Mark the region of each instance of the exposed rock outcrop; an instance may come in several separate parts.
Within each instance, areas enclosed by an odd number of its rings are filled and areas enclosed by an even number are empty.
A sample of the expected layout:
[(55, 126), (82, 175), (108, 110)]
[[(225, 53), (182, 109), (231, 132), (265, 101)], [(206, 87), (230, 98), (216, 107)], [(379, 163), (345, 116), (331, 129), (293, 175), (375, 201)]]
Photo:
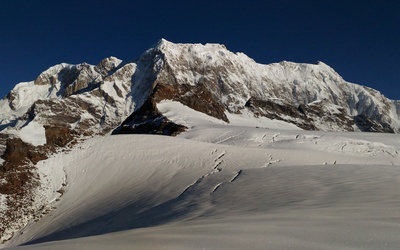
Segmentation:
[[(79, 140), (94, 136), (123, 133), (135, 133), (175, 135), (188, 128), (170, 121), (158, 110), (156, 104), (164, 100), (175, 100), (195, 110), (229, 123), (227, 113), (238, 114), (248, 111), (255, 116), (286, 121), (308, 130), (357, 131), (400, 133), (400, 102), (389, 100), (376, 90), (347, 82), (326, 64), (320, 62), (316, 64), (301, 64), (289, 62), (283, 62), (266, 65), (258, 64), (243, 54), (230, 52), (223, 45), (213, 44), (175, 44), (162, 39), (159, 43), (145, 52), (136, 62), (124, 62), (114, 57), (106, 58), (95, 66), (84, 63), (76, 65), (64, 64), (55, 65), (39, 75), (34, 81), (18, 84), (0, 103), (0, 152), (4, 161), (0, 169), (0, 195), (7, 195), (7, 210), (0, 211), (0, 215), (7, 217), (0, 225), (0, 234), (26, 214), (33, 214), (29, 209), (31, 203), (35, 201), (34, 191), (41, 183), (34, 164), (60, 149), (72, 146)], [(19, 131), (34, 123), (45, 129), (44, 140), (46, 144), (34, 146), (20, 136)]]
[(188, 129), (185, 126), (173, 123), (159, 112), (154, 101), (153, 97), (151, 95), (141, 107), (131, 115), (117, 128), (113, 132), (113, 134), (154, 134), (163, 135), (174, 136)]
[[(166, 98), (162, 96), (158, 99), (172, 99), (183, 103), (194, 109), (224, 120), (223, 112), (240, 113), (247, 108), (246, 103), (251, 99), (254, 104), (250, 110), (256, 114), (293, 123), (300, 127), (307, 129), (342, 131), (362, 130), (360, 131), (400, 132), (400, 125), (397, 106), (395, 102), (386, 98), (379, 92), (370, 88), (346, 82), (331, 68), (324, 63), (312, 64), (303, 64), (284, 62), (265, 65), (258, 64), (243, 54), (239, 53), (235, 54), (227, 50), (224, 46), (213, 44), (175, 44), (162, 40), (153, 50), (164, 59), (163, 69), (160, 73), (159, 81), (157, 86), (164, 89), (163, 93), (170, 93)], [(378, 125), (372, 131), (368, 127), (355, 125), (359, 115), (366, 117)], [(298, 112), (299, 105), (307, 110), (307, 114)], [(207, 105), (201, 103), (208, 98)], [(198, 108), (203, 106), (208, 112)]]

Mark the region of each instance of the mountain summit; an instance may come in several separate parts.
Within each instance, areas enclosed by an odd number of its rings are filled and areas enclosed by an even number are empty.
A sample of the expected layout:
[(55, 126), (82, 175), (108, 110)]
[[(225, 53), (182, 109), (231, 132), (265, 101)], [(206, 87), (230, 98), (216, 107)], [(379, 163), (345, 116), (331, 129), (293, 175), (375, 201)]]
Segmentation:
[(137, 110), (149, 99), (154, 104), (164, 99), (175, 100), (191, 108), (222, 120), (229, 123), (226, 113), (238, 114), (250, 111), (254, 116), (282, 120), (296, 125), (301, 128), (311, 130), (393, 132), (400, 132), (399, 111), (399, 103), (386, 98), (376, 90), (347, 82), (329, 66), (321, 62), (314, 64), (295, 63), (286, 61), (265, 65), (259, 64), (242, 53), (232, 53), (221, 44), (177, 44), (161, 39), (158, 43), (144, 53), (137, 61), (126, 63), (114, 57), (105, 58), (97, 65), (81, 64), (77, 65), (61, 64), (52, 67), (39, 75), (34, 81), (18, 84), (0, 104), (0, 120), (3, 128), (12, 125), (19, 128), (32, 121), (45, 125), (57, 125), (91, 134), (106, 134), (122, 123), (127, 117)]
[(283, 62), (266, 65), (259, 64), (242, 53), (233, 53), (227, 50), (223, 45), (215, 44), (174, 44), (162, 39), (156, 47), (148, 51), (157, 62), (160, 68), (153, 84), (155, 99), (172, 99), (180, 102), (194, 109), (223, 120), (227, 122), (226, 113), (238, 114), (248, 111), (256, 116), (282, 120), (296, 125), (304, 129), (318, 130), (351, 131), (399, 132), (400, 126), (398, 113), (398, 107), (395, 102), (386, 98), (379, 92), (370, 88), (346, 82), (329, 66), (321, 62), (317, 64), (301, 64), (289, 62)]
[(285, 61), (266, 65), (259, 64), (242, 53), (232, 53), (221, 44), (177, 44), (161, 39), (157, 44), (143, 53), (137, 61), (125, 62), (114, 57), (105, 58), (97, 65), (82, 64), (74, 65), (64, 63), (56, 65), (43, 72), (34, 81), (18, 83), (0, 103), (0, 151), (3, 160), (0, 169), (0, 193), (9, 205), (1, 208), (0, 217), (5, 218), (0, 226), (1, 240), (6, 240), (19, 228), (33, 218), (37, 218), (46, 205), (37, 195), (37, 190), (44, 188), (40, 180), (44, 178), (36, 171), (35, 164), (53, 154), (68, 150), (81, 141), (96, 136), (131, 133), (174, 135), (191, 128), (188, 124), (171, 121), (159, 108), (159, 104), (166, 100), (171, 100), (225, 123), (231, 123), (230, 117), (244, 115), (250, 119), (262, 119), (279, 120), (306, 130), (379, 132), (400, 133), (400, 102), (389, 100), (376, 90), (347, 82), (329, 66), (321, 62), (314, 64), (302, 64)]

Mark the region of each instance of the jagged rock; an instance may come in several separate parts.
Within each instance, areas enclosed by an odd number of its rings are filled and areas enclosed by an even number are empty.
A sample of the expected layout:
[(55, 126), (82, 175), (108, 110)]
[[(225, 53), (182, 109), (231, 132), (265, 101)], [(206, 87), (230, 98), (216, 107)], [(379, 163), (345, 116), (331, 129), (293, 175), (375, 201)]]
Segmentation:
[[(255, 115), (287, 121), (305, 129), (353, 131), (357, 130), (383, 132), (400, 132), (399, 111), (399, 103), (386, 98), (376, 90), (346, 82), (331, 68), (324, 63), (310, 64), (301, 64), (285, 62), (264, 65), (258, 64), (243, 54), (230, 52), (224, 46), (216, 44), (174, 44), (162, 39), (159, 43), (144, 53), (136, 62), (125, 63), (114, 57), (105, 58), (96, 67), (85, 63), (77, 65), (60, 64), (50, 68), (41, 74), (34, 82), (17, 85), (4, 100), (0, 101), (0, 119), (9, 122), (22, 118), (17, 116), (23, 108), (27, 110), (33, 106), (42, 106), (41, 110), (35, 107), (35, 119), (41, 119), (42, 123), (49, 124), (77, 127), (83, 133), (88, 133), (90, 129), (96, 127), (96, 133), (104, 134), (111, 131), (133, 112), (139, 109), (151, 94), (156, 102), (167, 99), (177, 101), (193, 109), (225, 121), (229, 123), (226, 113), (242, 113), (245, 109), (253, 111)], [(374, 122), (357, 126), (362, 116)], [(253, 105), (247, 102), (253, 99)]]
[(160, 81), (156, 86), (154, 90), (155, 101), (159, 102), (163, 100), (171, 100), (178, 101), (187, 106), (195, 110), (209, 115), (225, 121), (229, 123), (229, 121), (225, 113), (225, 108), (213, 95), (204, 85), (196, 86), (196, 88), (186, 85), (180, 85), (176, 87), (174, 85), (166, 84)]
[(76, 134), (76, 132), (69, 129), (65, 127), (45, 126), (46, 145), (47, 147), (51, 147), (52, 149), (56, 147), (64, 147), (69, 143), (75, 140)]
[(114, 130), (112, 134), (156, 134), (163, 135), (174, 136), (188, 129), (185, 126), (173, 123), (159, 112), (156, 106), (152, 95), (143, 105), (123, 122), (119, 127)]
[(359, 115), (354, 118), (355, 125), (362, 131), (371, 132), (377, 132), (394, 133), (395, 131), (391, 128), (389, 124), (386, 124), (378, 123), (374, 121), (363, 115)]
[[(264, 102), (270, 102), (269, 105), (264, 104), (257, 107), (258, 114), (272, 118), (287, 121), (308, 129), (354, 131), (354, 119), (357, 115), (362, 114), (382, 125), (387, 124), (395, 131), (400, 132), (400, 125), (395, 102), (388, 99), (378, 92), (369, 88), (349, 83), (343, 80), (332, 68), (321, 62), (317, 64), (301, 64), (286, 62), (264, 65), (258, 64), (243, 54), (239, 53), (235, 54), (226, 50), (223, 46), (212, 44), (174, 44), (163, 40), (153, 49), (164, 61), (163, 69), (160, 73), (164, 79), (163, 83), (172, 85), (170, 89), (178, 89), (182, 86), (190, 86), (191, 91), (204, 88), (210, 93), (214, 103), (218, 103), (217, 107), (223, 107), (224, 111), (232, 113), (239, 113), (246, 107), (246, 103), (250, 98)], [(307, 109), (313, 112), (308, 119), (297, 117), (298, 105), (311, 106)], [(323, 102), (322, 111), (312, 105), (319, 102)], [(190, 90), (187, 95), (183, 94), (180, 99), (190, 96)], [(318, 119), (317, 114), (323, 114), (323, 119)], [(199, 99), (197, 95), (191, 95), (194, 100)], [(288, 119), (287, 115), (296, 117)], [(220, 119), (218, 115), (210, 114)]]
[(122, 62), (123, 61), (115, 57), (109, 57), (104, 59), (95, 67), (95, 69), (96, 71), (103, 75), (108, 75), (116, 69)]
[[(114, 57), (105, 58), (96, 66), (85, 63), (74, 65), (64, 63), (53, 66), (39, 75), (34, 81), (17, 84), (0, 103), (0, 149), (4, 162), (0, 170), (0, 193), (7, 194), (10, 209), (5, 212), (7, 218), (0, 226), (0, 235), (13, 223), (21, 218), (21, 213), (33, 213), (26, 209), (35, 197), (30, 195), (37, 186), (39, 182), (35, 173), (35, 164), (60, 148), (72, 146), (79, 139), (111, 133), (135, 133), (175, 135), (188, 128), (173, 123), (157, 110), (157, 103), (163, 100), (175, 100), (195, 110), (229, 123), (227, 113), (237, 114), (249, 112), (256, 116), (285, 121), (309, 130), (358, 131), (400, 133), (400, 101), (389, 100), (376, 90), (347, 82), (340, 77), (334, 70), (324, 63), (310, 64), (283, 62), (264, 65), (258, 64), (242, 53), (233, 53), (227, 50), (225, 46), (216, 44), (174, 44), (163, 39), (154, 46), (141, 55), (137, 61), (126, 63)], [(32, 123), (44, 127), (46, 145), (34, 146), (18, 138), (18, 131)]]
[(19, 167), (24, 165), (28, 165), (30, 162), (35, 164), (39, 161), (47, 158), (45, 154), (42, 153), (40, 149), (39, 150), (30, 144), (23, 141), (19, 138), (11, 138), (6, 140), (6, 149), (1, 157), (5, 160), (2, 170), (4, 171), (8, 171), (13, 168)]

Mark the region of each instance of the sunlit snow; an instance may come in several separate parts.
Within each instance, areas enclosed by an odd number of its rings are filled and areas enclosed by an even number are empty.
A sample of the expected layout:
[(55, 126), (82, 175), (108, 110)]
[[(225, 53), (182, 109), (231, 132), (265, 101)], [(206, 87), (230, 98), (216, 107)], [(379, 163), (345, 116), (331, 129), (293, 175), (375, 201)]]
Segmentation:
[[(398, 153), (400, 146), (398, 135), (384, 134), (305, 131), (288, 124), (268, 119), (259, 120), (248, 115), (231, 116), (231, 125), (190, 109), (176, 102), (164, 101), (157, 106), (168, 118), (190, 128), (177, 137), (146, 135), (123, 135), (94, 138), (79, 145), (70, 152), (57, 154), (37, 165), (52, 192), (43, 192), (52, 203), (53, 209), (43, 218), (26, 226), (4, 246), (13, 246), (27, 242), (40, 244), (21, 247), (31, 249), (76, 249), (76, 247), (88, 249), (316, 249), (397, 249), (400, 242), (398, 236), (400, 229), (400, 194), (400, 160)], [(66, 190), (61, 197), (53, 195), (62, 187)]]

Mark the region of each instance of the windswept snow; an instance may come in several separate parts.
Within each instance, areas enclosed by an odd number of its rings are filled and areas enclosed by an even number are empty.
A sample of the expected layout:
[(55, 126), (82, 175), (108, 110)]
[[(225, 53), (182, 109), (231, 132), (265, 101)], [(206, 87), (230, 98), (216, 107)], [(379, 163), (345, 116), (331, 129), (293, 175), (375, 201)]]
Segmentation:
[[(208, 126), (211, 124), (227, 124), (220, 120), (202, 113), (194, 110), (176, 101), (164, 100), (159, 103), (157, 107), (167, 118), (176, 123), (187, 127), (202, 126)], [(240, 126), (244, 126), (266, 128), (270, 128), (290, 130), (302, 130), (295, 125), (283, 121), (277, 120), (272, 120), (268, 118), (262, 117), (255, 117), (252, 113), (245, 111), (241, 114), (231, 114), (227, 112), (226, 113), (231, 125)]]
[[(32, 205), (39, 214), (27, 214), (22, 220), (23, 228), (17, 231), (10, 227), (5, 238), (14, 236), (0, 247), (35, 249), (339, 249), (398, 249), (400, 242), (400, 135), (388, 134), (306, 131), (298, 128), (310, 121), (305, 106), (315, 114), (313, 128), (338, 131), (352, 130), (354, 118), (360, 119), (355, 130), (374, 125), (381, 131), (399, 131), (399, 102), (389, 100), (377, 91), (347, 82), (326, 64), (300, 64), (285, 61), (267, 65), (258, 64), (244, 54), (230, 52), (221, 44), (174, 44), (162, 39), (156, 46), (143, 54), (137, 62), (125, 63), (114, 57), (106, 58), (96, 66), (83, 63), (78, 65), (60, 64), (45, 70), (35, 81), (18, 84), (6, 99), (0, 100), (0, 128), (6, 136), (16, 136), (35, 146), (47, 144), (44, 125), (56, 125), (66, 120), (64, 126), (75, 130), (87, 139), (77, 138), (77, 144), (71, 149), (59, 148), (45, 160), (37, 163), (34, 172), (41, 181)], [(172, 122), (185, 126), (187, 130), (175, 137), (148, 135), (108, 135), (111, 131), (142, 105), (163, 83), (165, 88), (154, 104), (160, 113)], [(188, 107), (196, 93), (200, 94), (209, 89), (207, 101), (218, 99), (213, 107), (220, 110), (212, 117)], [(168, 90), (180, 89), (189, 100), (178, 102), (175, 96), (168, 97)], [(0, 195), (0, 212), (6, 211), (6, 195)], [(282, 120), (267, 119), (263, 113), (271, 111), (271, 116)], [(289, 109), (274, 116), (275, 109)], [(266, 110), (256, 108), (257, 99)]]
[[(398, 191), (400, 187), (399, 135), (358, 133), (305, 131), (273, 120), (257, 121), (258, 126), (251, 119), (237, 118), (238, 123), (229, 124), (189, 109), (175, 102), (164, 101), (157, 106), (169, 119), (189, 127), (188, 131), (174, 137), (147, 135), (123, 135), (94, 138), (80, 144), (70, 152), (60, 153), (37, 165), (47, 183), (48, 191), (43, 192), (53, 203), (50, 212), (39, 221), (30, 223), (4, 246), (15, 246), (26, 242), (30, 245), (18, 248), (37, 249), (73, 249), (77, 247), (88, 249), (156, 249), (288, 249), (397, 249), (400, 243), (398, 237), (400, 230), (400, 196)], [(56, 191), (62, 188), (62, 196)]]

